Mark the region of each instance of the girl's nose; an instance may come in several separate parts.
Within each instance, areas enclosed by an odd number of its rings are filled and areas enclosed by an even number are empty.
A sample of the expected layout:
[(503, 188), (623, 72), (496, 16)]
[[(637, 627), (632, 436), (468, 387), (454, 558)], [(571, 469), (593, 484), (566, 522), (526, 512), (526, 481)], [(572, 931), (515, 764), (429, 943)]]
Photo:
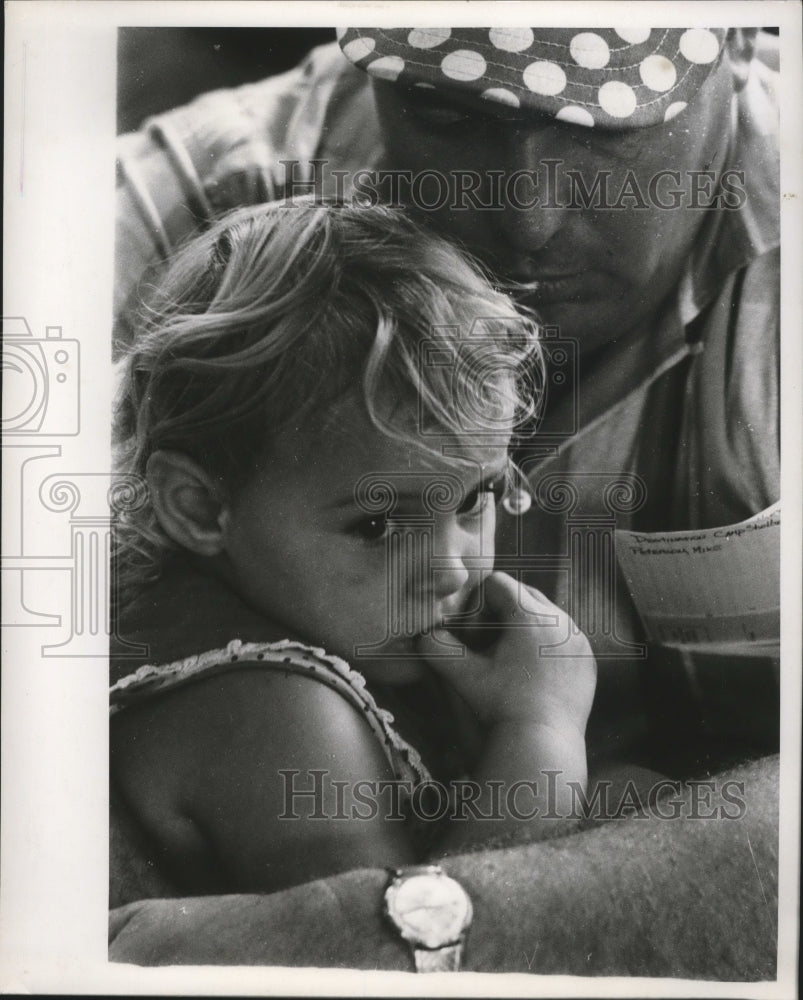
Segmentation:
[(436, 532), (434, 540), (432, 590), (437, 600), (444, 600), (466, 588), (472, 577), (477, 575), (477, 571), (471, 568), (470, 559), (480, 555), (483, 548), (480, 538), (473, 533), (464, 530), (455, 522), (451, 522)]
[(433, 570), (433, 591), (437, 600), (444, 600), (466, 588), (471, 575), (470, 571), (461, 560), (450, 558), (448, 564), (444, 565), (447, 561), (445, 557), (436, 558)]

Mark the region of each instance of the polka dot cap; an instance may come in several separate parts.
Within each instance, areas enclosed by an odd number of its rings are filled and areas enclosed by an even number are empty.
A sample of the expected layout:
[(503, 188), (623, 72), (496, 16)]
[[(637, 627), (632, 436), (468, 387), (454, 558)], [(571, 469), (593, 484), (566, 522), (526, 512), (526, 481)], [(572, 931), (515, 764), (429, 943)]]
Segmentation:
[(437, 90), (487, 108), (488, 103), (554, 116), (557, 120), (600, 129), (637, 129), (668, 121), (682, 112), (719, 62), (727, 31), (723, 28), (652, 29), (636, 27), (612, 29), (541, 29), (510, 27), (484, 28), (428, 28), (393, 29), (375, 28), (350, 28), (338, 30), (339, 43), (346, 58), (373, 77), (403, 86)]

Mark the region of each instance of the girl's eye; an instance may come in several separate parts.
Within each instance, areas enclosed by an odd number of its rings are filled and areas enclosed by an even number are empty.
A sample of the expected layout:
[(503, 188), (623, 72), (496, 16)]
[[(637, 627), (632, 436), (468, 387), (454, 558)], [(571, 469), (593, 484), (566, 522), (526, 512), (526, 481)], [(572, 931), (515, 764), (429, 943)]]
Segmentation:
[(484, 507), (487, 501), (488, 495), (487, 491), (477, 489), (470, 492), (456, 513), (459, 515), (470, 515), (479, 513)]
[(362, 538), (368, 541), (377, 541), (383, 538), (386, 534), (388, 526), (387, 518), (383, 515), (363, 519), (355, 525), (353, 530)]
[(497, 479), (482, 484), (468, 494), (457, 512), (458, 515), (478, 514), (484, 507), (489, 497), (493, 495), (493, 501), (496, 505), (502, 500), (506, 487), (506, 477), (502, 476)]

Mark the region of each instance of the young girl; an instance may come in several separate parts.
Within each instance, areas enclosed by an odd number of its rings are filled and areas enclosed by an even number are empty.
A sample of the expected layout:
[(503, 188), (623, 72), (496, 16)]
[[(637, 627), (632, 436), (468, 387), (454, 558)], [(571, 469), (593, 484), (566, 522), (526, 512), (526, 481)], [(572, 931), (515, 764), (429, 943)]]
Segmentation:
[(585, 780), (584, 729), (594, 689), (594, 662), (587, 643), (559, 609), (494, 566), (495, 505), (511, 487), (510, 437), (533, 398), (528, 374), (538, 353), (533, 325), (451, 246), (390, 209), (329, 206), (300, 202), (238, 210), (189, 245), (168, 268), (134, 348), (124, 362), (116, 423), (119, 468), (148, 482), (141, 505), (123, 518), (119, 532), (111, 732), (113, 905), (150, 895), (271, 891), (350, 868), (395, 865), (489, 843), (548, 836)]

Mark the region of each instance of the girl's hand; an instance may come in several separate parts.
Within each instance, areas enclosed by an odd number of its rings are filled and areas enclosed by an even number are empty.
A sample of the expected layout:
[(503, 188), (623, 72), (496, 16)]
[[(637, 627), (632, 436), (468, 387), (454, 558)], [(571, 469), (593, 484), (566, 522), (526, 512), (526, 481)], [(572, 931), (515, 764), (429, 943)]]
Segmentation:
[[(561, 729), (568, 724), (583, 734), (593, 698), (596, 676), (596, 664), (587, 639), (574, 625), (568, 615), (534, 589), (501, 572), (494, 572), (484, 582), (485, 605), (481, 619), (499, 624), (499, 632), (492, 645), (481, 650), (473, 649), (471, 624), (460, 630), (459, 639), (464, 645), (464, 656), (431, 655), (435, 649), (443, 650), (443, 645), (422, 645), (422, 654), (432, 669), (452, 685), (486, 724), (492, 726), (509, 722), (539, 723)], [(455, 635), (444, 630), (436, 630), (433, 637), (440, 642), (454, 645)], [(481, 642), (488, 633), (487, 628), (476, 630), (473, 637)]]

